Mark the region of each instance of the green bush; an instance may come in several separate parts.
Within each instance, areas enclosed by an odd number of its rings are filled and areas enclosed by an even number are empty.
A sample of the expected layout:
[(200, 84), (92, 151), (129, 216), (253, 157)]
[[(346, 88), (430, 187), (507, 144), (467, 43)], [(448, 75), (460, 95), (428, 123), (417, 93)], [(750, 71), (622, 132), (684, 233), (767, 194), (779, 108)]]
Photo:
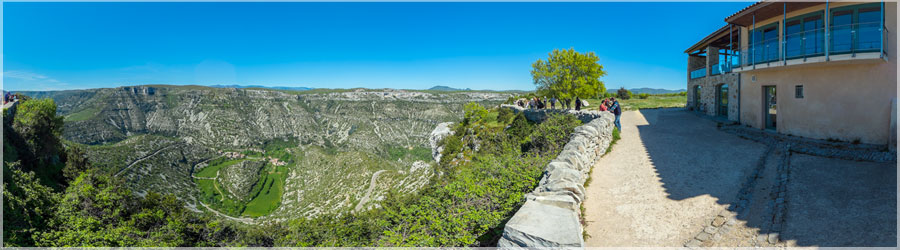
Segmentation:
[(632, 94), (631, 92), (627, 90), (623, 87), (621, 87), (617, 92), (617, 98), (624, 100), (627, 100), (631, 98)]
[(650, 95), (651, 94), (645, 93), (640, 93), (638, 96), (639, 99), (647, 99)]

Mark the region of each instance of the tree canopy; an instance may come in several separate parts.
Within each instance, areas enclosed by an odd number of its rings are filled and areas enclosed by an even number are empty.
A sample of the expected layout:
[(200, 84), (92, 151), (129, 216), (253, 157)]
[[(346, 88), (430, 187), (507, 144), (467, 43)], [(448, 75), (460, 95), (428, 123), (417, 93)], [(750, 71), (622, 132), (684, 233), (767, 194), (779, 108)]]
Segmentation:
[(593, 97), (606, 92), (604, 84), (599, 78), (606, 75), (602, 65), (598, 63), (599, 57), (593, 52), (582, 54), (571, 48), (567, 50), (554, 49), (546, 60), (540, 59), (533, 63), (531, 73), (538, 93), (550, 95), (562, 99), (569, 99), (578, 97), (582, 98)]

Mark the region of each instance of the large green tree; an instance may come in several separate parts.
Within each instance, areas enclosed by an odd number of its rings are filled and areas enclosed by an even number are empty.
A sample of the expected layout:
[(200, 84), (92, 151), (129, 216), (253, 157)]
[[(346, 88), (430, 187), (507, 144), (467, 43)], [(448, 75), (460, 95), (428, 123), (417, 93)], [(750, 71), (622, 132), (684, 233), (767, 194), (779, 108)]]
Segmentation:
[(582, 54), (571, 48), (567, 50), (554, 49), (546, 60), (540, 59), (533, 63), (533, 68), (531, 72), (533, 79), (539, 93), (550, 95), (562, 99), (570, 99), (578, 97), (583, 98), (594, 97), (606, 92), (604, 84), (599, 78), (606, 75), (602, 65), (598, 63), (599, 58), (594, 52), (590, 52)]

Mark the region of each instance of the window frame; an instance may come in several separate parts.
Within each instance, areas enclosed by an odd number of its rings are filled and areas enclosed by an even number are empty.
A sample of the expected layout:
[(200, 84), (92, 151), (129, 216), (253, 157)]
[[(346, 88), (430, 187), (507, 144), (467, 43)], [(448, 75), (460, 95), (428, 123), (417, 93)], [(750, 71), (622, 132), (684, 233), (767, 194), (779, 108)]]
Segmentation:
[[(783, 41), (785, 55), (783, 56), (787, 59), (791, 59), (814, 56), (824, 55), (824, 44), (825, 40), (824, 33), (825, 26), (824, 19), (825, 10), (818, 10), (786, 19), (783, 31), (782, 32)], [(788, 36), (796, 34), (797, 33), (787, 34), (788, 24), (794, 22), (799, 22), (800, 30), (801, 39), (799, 51), (799, 55), (788, 56)], [(822, 40), (822, 52), (807, 54), (807, 42), (805, 38), (805, 33), (817, 30), (819, 28), (823, 32), (821, 40)], [(818, 18), (822, 22), (820, 27), (810, 30), (806, 30), (806, 26), (807, 22), (812, 22), (813, 18)]]
[[(757, 64), (762, 63), (771, 62), (779, 60), (781, 47), (779, 41), (777, 41), (780, 35), (780, 21), (775, 21), (775, 22), (758, 27), (755, 29), (750, 29), (751, 38), (750, 41), (750, 46), (753, 50), (752, 57), (753, 55), (753, 64)], [(766, 30), (774, 27), (776, 41), (770, 41), (778, 47), (776, 51), (777, 51), (775, 58), (769, 59), (765, 51), (761, 52), (761, 57), (767, 59), (761, 60), (756, 56), (757, 54), (756, 49), (761, 49), (762, 46), (766, 45), (766, 40), (765, 38)], [(754, 41), (757, 37), (756, 31), (760, 31), (759, 34), (762, 38), (759, 44), (755, 41)]]

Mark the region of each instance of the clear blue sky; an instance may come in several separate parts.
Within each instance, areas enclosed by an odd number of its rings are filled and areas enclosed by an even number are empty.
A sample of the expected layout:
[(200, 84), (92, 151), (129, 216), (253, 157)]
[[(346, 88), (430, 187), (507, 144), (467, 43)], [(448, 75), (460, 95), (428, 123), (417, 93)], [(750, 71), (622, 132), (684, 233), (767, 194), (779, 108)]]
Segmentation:
[(556, 48), (574, 48), (580, 52), (595, 51), (609, 76), (601, 78), (609, 88), (629, 88), (646, 87), (674, 89), (686, 88), (686, 56), (682, 51), (725, 24), (723, 18), (751, 4), (747, 2), (715, 3), (8, 3), (3, 3), (3, 85), (7, 90), (49, 90), (93, 88), (145, 84), (231, 84), (328, 88), (381, 87), (419, 89), (439, 85), (477, 89), (534, 89), (529, 71), (532, 63)]

